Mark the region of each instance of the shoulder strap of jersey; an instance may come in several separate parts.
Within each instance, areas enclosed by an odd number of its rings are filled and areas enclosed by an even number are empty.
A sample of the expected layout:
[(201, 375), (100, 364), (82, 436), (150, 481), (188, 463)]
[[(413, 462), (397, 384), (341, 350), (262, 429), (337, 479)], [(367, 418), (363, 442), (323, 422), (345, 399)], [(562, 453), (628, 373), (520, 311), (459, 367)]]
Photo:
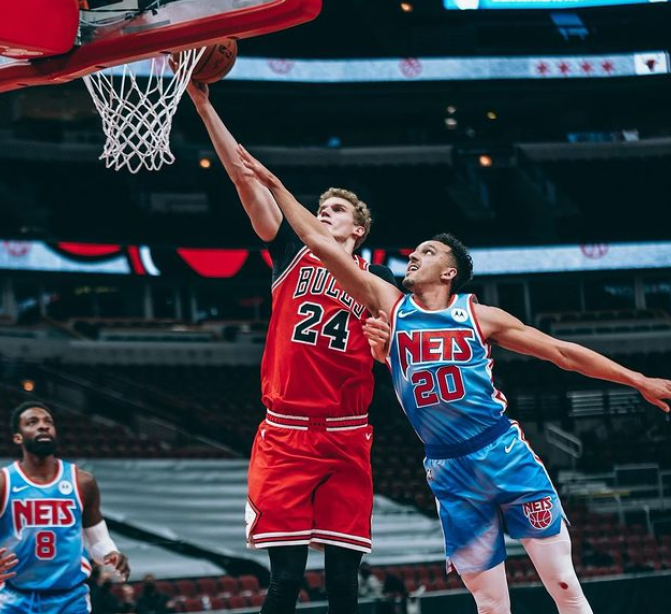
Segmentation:
[(13, 466), (13, 464), (2, 468), (2, 472), (4, 480), (4, 487), (0, 493), (0, 518), (6, 510), (8, 502), (10, 497), (11, 481), (11, 469)]
[(78, 477), (79, 472), (79, 468), (76, 464), (72, 463), (68, 463), (70, 471), (72, 484), (73, 484), (75, 496), (78, 503), (79, 507), (82, 512), (84, 511), (84, 506), (82, 493), (80, 489)]
[(268, 250), (273, 264), (272, 283), (275, 284), (278, 279), (292, 262), (297, 254), (305, 247), (284, 217), (275, 237), (271, 242), (267, 243)]
[(466, 310), (469, 304), (471, 295), (469, 294), (457, 294), (456, 298), (450, 307), (458, 307)]
[(409, 294), (402, 294), (397, 300), (393, 307), (392, 306), (391, 313), (389, 314), (390, 334), (390, 338), (388, 346), (388, 357), (390, 354), (392, 345), (393, 345), (395, 337), (395, 331), (397, 323), (398, 318), (397, 314), (402, 307), (408, 300)]

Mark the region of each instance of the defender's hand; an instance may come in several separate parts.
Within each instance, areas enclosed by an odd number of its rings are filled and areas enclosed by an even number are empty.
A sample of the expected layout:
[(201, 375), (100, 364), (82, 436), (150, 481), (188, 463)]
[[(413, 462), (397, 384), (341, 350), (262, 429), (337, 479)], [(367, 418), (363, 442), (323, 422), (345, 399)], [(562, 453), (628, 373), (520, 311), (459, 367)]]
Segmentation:
[(388, 316), (384, 311), (380, 310), (377, 317), (369, 317), (363, 325), (363, 332), (370, 345), (372, 355), (378, 362), (385, 363), (390, 339), (390, 329)]
[(272, 189), (281, 186), (281, 183), (277, 177), (260, 162), (255, 158), (240, 144), (238, 146), (238, 151), (243, 165), (262, 185), (269, 189)]

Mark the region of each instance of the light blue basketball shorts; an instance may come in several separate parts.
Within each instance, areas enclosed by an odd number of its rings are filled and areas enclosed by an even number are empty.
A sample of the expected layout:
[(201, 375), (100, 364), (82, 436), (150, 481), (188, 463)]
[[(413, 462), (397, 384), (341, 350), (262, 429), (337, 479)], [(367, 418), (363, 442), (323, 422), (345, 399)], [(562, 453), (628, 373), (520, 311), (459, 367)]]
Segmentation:
[(0, 614), (91, 614), (91, 604), (88, 585), (83, 583), (69, 591), (19, 591), (6, 584), (0, 589)]
[(504, 526), (510, 536), (517, 539), (550, 537), (559, 533), (565, 516), (560, 500), (544, 466), (526, 441), (518, 424), (512, 420), (510, 429), (493, 442), (481, 449), (467, 455), (446, 459), (425, 459), (424, 463), (429, 485), (435, 497), (444, 535), (448, 573), (453, 567), (460, 573), (471, 573), (493, 568), (505, 559)]

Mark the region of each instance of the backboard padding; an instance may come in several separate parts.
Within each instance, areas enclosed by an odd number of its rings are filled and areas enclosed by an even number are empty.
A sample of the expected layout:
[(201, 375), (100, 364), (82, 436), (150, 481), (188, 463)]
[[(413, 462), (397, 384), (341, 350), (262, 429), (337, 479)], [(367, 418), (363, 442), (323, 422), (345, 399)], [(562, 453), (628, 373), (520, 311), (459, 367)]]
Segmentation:
[(174, 0), (160, 5), (155, 11), (147, 11), (135, 16), (126, 4), (137, 0), (127, 1), (112, 5), (105, 11), (82, 11), (80, 45), (70, 52), (61, 56), (29, 61), (13, 61), (3, 57), (0, 66), (0, 92), (28, 86), (66, 82), (104, 68), (148, 58), (161, 54), (209, 44), (224, 37), (246, 38), (285, 29), (314, 19), (321, 11), (321, 0)]

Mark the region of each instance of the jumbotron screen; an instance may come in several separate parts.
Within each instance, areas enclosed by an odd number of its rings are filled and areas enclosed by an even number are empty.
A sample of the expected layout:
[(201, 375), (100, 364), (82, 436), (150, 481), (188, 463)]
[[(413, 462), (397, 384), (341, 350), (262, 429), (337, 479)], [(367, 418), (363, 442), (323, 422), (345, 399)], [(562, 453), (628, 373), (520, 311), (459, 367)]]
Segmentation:
[(445, 8), (449, 10), (503, 9), (570, 9), (590, 7), (601, 7), (627, 5), (665, 3), (670, 0), (443, 0)]

